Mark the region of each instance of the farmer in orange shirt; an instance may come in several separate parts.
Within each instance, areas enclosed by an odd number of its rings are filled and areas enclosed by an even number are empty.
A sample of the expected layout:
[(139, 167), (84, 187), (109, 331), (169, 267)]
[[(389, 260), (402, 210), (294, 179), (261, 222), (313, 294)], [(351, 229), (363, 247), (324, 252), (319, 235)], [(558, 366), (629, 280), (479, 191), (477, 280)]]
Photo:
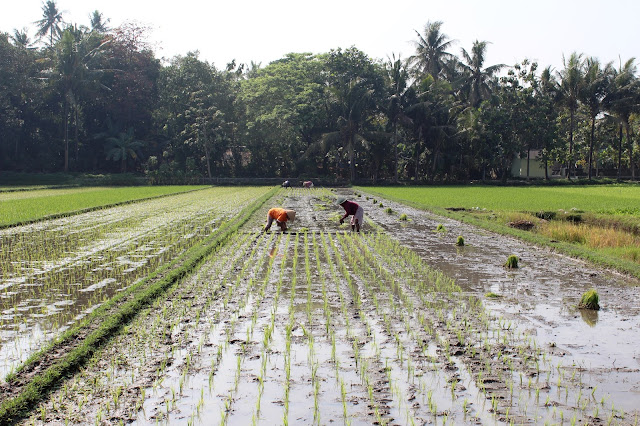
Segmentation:
[(294, 210), (279, 208), (271, 208), (268, 212), (267, 219), (267, 223), (264, 229), (265, 232), (269, 230), (274, 220), (275, 220), (277, 225), (280, 226), (282, 231), (286, 231), (287, 227), (286, 222), (289, 220), (293, 221), (295, 219), (296, 213)]

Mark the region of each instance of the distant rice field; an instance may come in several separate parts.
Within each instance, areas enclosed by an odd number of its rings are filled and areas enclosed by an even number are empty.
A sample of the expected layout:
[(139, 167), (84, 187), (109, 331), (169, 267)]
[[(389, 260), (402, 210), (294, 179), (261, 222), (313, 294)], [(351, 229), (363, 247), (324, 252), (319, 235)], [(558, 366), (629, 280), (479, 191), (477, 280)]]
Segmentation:
[(48, 189), (25, 191), (6, 192), (0, 193), (0, 226), (6, 226), (33, 221), (46, 217), (58, 215), (142, 199), (183, 192), (203, 188), (203, 186), (151, 186), (147, 187), (94, 187), (78, 188)]
[(597, 213), (640, 216), (640, 185), (622, 185), (572, 186), (518, 187), (472, 186), (389, 187), (367, 187), (366, 190), (399, 200), (411, 202), (423, 207), (436, 207), (447, 208), (451, 207), (514, 211), (570, 210), (575, 209)]

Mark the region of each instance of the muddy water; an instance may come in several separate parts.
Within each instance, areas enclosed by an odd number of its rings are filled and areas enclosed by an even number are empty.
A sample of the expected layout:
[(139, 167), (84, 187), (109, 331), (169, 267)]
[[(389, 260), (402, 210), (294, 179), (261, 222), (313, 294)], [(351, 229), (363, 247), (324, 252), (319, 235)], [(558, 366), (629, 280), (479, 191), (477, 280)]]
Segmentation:
[[(485, 305), (492, 311), (518, 322), (518, 326), (535, 337), (542, 347), (552, 347), (555, 363), (567, 366), (576, 365), (587, 370), (587, 375), (600, 398), (615, 400), (615, 406), (629, 412), (637, 411), (637, 403), (640, 399), (640, 305), (638, 281), (612, 272), (595, 268), (583, 262), (517, 240), (474, 228), (459, 222), (385, 200), (383, 205), (392, 207), (396, 214), (390, 215), (365, 200), (360, 203), (367, 207), (365, 212), (384, 228), (388, 235), (417, 251), (430, 264), (454, 279), (465, 291), (485, 299)], [(576, 308), (582, 294), (593, 287), (600, 293), (601, 310), (597, 312), (585, 312)], [(502, 266), (511, 253), (520, 257), (520, 268), (509, 270)], [(458, 247), (454, 244), (459, 234), (465, 238), (465, 247)], [(497, 299), (483, 297), (488, 291), (502, 296)], [(399, 221), (397, 214), (406, 213), (410, 221)], [(447, 232), (436, 232), (437, 224), (443, 224)]]
[[(625, 387), (636, 376), (627, 369), (593, 368), (584, 361), (596, 347), (598, 361), (604, 358), (595, 345), (572, 346), (561, 339), (584, 340), (568, 332), (583, 324), (582, 334), (608, 323), (627, 323), (607, 315), (618, 311), (607, 307), (594, 318), (583, 318), (578, 311), (559, 305), (576, 303), (550, 288), (536, 296), (535, 275), (526, 275), (533, 255), (515, 242), (406, 208), (412, 220), (403, 224), (380, 208), (366, 207), (365, 216), (384, 233), (343, 234), (334, 217), (341, 212), (321, 189), (302, 193), (293, 191), (272, 204), (297, 208), (299, 220), (291, 224), (291, 233), (258, 233), (267, 211), (260, 211), (225, 249), (211, 257), (198, 272), (189, 277), (170, 296), (143, 313), (81, 372), (61, 388), (26, 423), (83, 423), (190, 424), (277, 424), (287, 423), (347, 424), (541, 424), (548, 423), (633, 424), (634, 409), (623, 395), (609, 390), (608, 381), (622, 380)], [(508, 272), (493, 264), (477, 242), (485, 240), (485, 247), (495, 239), (490, 247), (524, 257), (520, 270)], [(533, 248), (537, 261), (573, 265), (575, 275), (582, 273), (580, 263)], [(429, 257), (435, 245), (448, 252), (458, 267), (444, 267), (447, 257)], [(456, 286), (424, 261), (440, 265), (459, 280)], [(450, 248), (460, 232), (470, 245), (459, 251)], [(428, 231), (443, 222), (449, 231), (445, 236)], [(560, 287), (566, 278), (545, 281), (545, 287)], [(485, 300), (484, 293), (491, 290), (503, 297)], [(314, 232), (297, 233), (303, 226)], [(481, 269), (474, 256), (486, 263)], [(391, 204), (397, 212), (404, 207)]]

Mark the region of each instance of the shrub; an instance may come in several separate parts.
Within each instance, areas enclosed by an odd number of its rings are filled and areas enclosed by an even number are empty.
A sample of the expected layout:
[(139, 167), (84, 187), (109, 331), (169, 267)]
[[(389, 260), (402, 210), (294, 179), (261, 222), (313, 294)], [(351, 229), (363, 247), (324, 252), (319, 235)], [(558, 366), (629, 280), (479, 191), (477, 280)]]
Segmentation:
[(519, 258), (515, 255), (510, 255), (504, 265), (506, 267), (510, 269), (518, 268), (518, 266)]
[(456, 246), (464, 246), (464, 240), (463, 236), (459, 236), (457, 237)]
[(556, 211), (540, 211), (533, 214), (537, 217), (537, 218), (547, 220), (551, 220), (555, 219), (556, 215)]
[(578, 306), (579, 308), (583, 309), (600, 310), (599, 301), (599, 295), (595, 289), (590, 289), (582, 295), (581, 301)]

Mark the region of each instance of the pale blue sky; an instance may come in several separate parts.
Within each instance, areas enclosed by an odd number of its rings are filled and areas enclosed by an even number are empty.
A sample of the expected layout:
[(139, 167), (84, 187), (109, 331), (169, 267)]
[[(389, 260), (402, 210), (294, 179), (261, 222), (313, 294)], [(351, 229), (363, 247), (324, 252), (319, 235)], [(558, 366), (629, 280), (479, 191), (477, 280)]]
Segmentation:
[[(355, 46), (373, 58), (385, 59), (393, 53), (408, 57), (415, 51), (411, 41), (416, 39), (415, 30), (422, 31), (427, 21), (443, 20), (443, 32), (457, 41), (450, 52), (459, 55), (461, 46), (469, 51), (475, 39), (490, 41), (486, 65), (501, 63), (511, 65), (526, 58), (537, 60), (541, 66), (552, 66), (557, 70), (562, 67), (562, 56), (575, 51), (596, 57), (605, 62), (636, 57), (640, 60), (639, 39), (640, 0), (539, 0), (535, 1), (475, 0), (422, 1), (416, 0), (327, 0), (315, 2), (300, 0), (216, 0), (210, 1), (182, 0), (177, 2), (126, 0), (56, 0), (67, 21), (88, 25), (88, 15), (96, 8), (111, 20), (111, 25), (116, 26), (126, 21), (135, 21), (152, 26), (151, 39), (155, 43), (158, 57), (169, 57), (199, 49), (201, 58), (221, 68), (234, 58), (239, 62), (261, 62), (263, 66), (289, 52), (326, 52), (333, 48)], [(41, 18), (42, 0), (23, 0), (3, 5), (0, 17), (0, 30), (7, 32), (27, 26), (32, 36), (35, 31), (33, 22)]]

